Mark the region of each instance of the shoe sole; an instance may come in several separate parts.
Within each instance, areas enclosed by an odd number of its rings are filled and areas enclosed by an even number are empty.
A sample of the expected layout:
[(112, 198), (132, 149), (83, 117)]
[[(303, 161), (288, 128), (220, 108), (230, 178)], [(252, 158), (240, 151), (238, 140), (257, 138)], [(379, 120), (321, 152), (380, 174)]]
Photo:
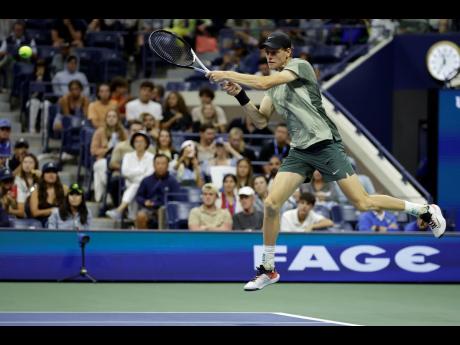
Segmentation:
[(436, 204), (433, 204), (431, 205), (435, 211), (436, 216), (439, 218), (440, 218), (440, 222), (444, 229), (440, 235), (438, 236), (435, 235), (435, 237), (439, 239), (444, 235), (446, 228), (446, 223), (445, 218), (444, 218), (440, 209)]
[(252, 289), (248, 289), (244, 288), (244, 291), (249, 291), (247, 292), (256, 291), (260, 290), (269, 285), (271, 285), (279, 281), (280, 277), (279, 273), (278, 276), (274, 281), (270, 280), (271, 281), (259, 288)]

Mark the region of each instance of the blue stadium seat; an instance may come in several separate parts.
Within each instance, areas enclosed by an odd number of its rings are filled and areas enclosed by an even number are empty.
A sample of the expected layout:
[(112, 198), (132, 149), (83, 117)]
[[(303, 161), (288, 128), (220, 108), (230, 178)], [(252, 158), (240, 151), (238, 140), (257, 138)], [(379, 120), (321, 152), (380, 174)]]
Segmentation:
[(343, 57), (345, 53), (346, 49), (346, 45), (323, 45), (321, 46), (316, 46), (312, 52), (311, 63), (329, 63), (336, 62), (340, 61)]
[(50, 64), (55, 54), (59, 53), (59, 48), (47, 45), (37, 45), (37, 52), (38, 58), (43, 59), (45, 60), (47, 64)]
[(87, 32), (85, 36), (86, 46), (89, 47), (101, 47), (113, 49), (118, 50), (123, 47), (123, 32), (113, 31), (101, 31), (99, 32)]
[(176, 201), (172, 201), (167, 203), (166, 209), (168, 229), (188, 229), (188, 219), (191, 209), (200, 205), (199, 203), (184, 202)]
[(26, 33), (30, 38), (35, 40), (36, 45), (51, 45), (52, 43), (51, 33), (49, 29), (28, 29), (27, 28)]
[(328, 207), (324, 206), (325, 205), (320, 205), (316, 204), (313, 209), (316, 213), (320, 214), (329, 219), (331, 219), (331, 212)]

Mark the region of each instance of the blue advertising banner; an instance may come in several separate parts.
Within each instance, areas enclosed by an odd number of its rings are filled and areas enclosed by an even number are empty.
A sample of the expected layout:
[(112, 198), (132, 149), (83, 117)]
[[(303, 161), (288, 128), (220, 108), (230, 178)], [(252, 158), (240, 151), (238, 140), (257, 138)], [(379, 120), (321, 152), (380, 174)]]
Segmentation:
[(460, 184), (455, 182), (460, 175), (460, 90), (439, 90), (439, 117), (438, 150), (438, 192), (437, 199), (440, 206), (445, 209), (455, 213), (455, 224), (460, 227)]
[[(441, 239), (436, 239), (430, 234), (399, 233), (385, 234), (339, 233), (281, 233), (276, 250), (276, 264), (282, 281), (313, 282), (460, 282), (460, 234), (447, 234)], [(90, 241), (86, 246), (86, 268), (99, 281), (245, 281), (254, 276), (255, 268), (260, 262), (262, 250), (260, 233), (163, 232), (159, 231), (100, 231), (85, 233), (90, 236)], [(81, 260), (77, 233), (68, 231), (5, 230), (0, 232), (0, 280), (58, 280), (78, 272)]]

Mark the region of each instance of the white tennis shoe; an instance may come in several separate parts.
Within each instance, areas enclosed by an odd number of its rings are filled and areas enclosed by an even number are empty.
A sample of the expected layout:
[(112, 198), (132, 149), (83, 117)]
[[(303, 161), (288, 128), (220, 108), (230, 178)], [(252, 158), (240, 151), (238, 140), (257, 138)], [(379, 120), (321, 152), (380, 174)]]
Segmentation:
[(442, 237), (446, 229), (446, 221), (442, 214), (441, 209), (436, 204), (431, 204), (428, 208), (428, 212), (420, 216), (421, 219), (427, 223), (436, 238)]
[(248, 282), (244, 287), (244, 291), (254, 291), (259, 290), (263, 288), (268, 285), (278, 282), (280, 278), (280, 274), (274, 270), (266, 270), (263, 265), (261, 265), (255, 269), (257, 269), (257, 273), (255, 278)]

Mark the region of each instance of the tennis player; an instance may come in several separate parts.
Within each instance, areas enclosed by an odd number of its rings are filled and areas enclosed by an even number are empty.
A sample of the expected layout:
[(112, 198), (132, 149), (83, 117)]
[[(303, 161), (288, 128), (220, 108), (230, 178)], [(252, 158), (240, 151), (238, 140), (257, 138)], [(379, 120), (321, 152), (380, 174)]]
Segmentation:
[[(259, 130), (266, 127), (269, 119), (275, 110), (286, 120), (291, 140), (291, 149), (288, 155), (283, 161), (269, 194), (264, 202), (264, 211), (263, 231), (264, 251), (261, 264), (257, 269), (256, 277), (247, 283), (243, 289), (250, 291), (258, 290), (278, 281), (281, 275), (276, 271), (274, 262), (275, 246), (280, 227), (280, 208), (301, 184), (310, 181), (313, 173), (317, 169), (323, 176), (326, 182), (336, 181), (344, 193), (354, 206), (361, 211), (374, 210), (387, 210), (404, 211), (420, 218), (428, 224), (435, 236), (439, 238), (445, 232), (446, 222), (439, 207), (434, 204), (428, 205), (418, 204), (383, 195), (368, 195), (361, 184), (350, 163), (345, 152), (341, 137), (336, 126), (326, 114), (322, 101), (314, 70), (308, 62), (302, 59), (292, 58), (292, 44), (288, 35), (278, 31), (271, 34), (262, 45), (270, 68), (280, 72), (267, 76), (257, 76), (228, 71), (211, 71), (205, 75), (213, 82), (227, 81), (222, 85), (227, 94), (234, 95)], [(266, 94), (262, 100), (259, 109), (252, 103), (240, 84), (259, 90), (266, 90)]]

